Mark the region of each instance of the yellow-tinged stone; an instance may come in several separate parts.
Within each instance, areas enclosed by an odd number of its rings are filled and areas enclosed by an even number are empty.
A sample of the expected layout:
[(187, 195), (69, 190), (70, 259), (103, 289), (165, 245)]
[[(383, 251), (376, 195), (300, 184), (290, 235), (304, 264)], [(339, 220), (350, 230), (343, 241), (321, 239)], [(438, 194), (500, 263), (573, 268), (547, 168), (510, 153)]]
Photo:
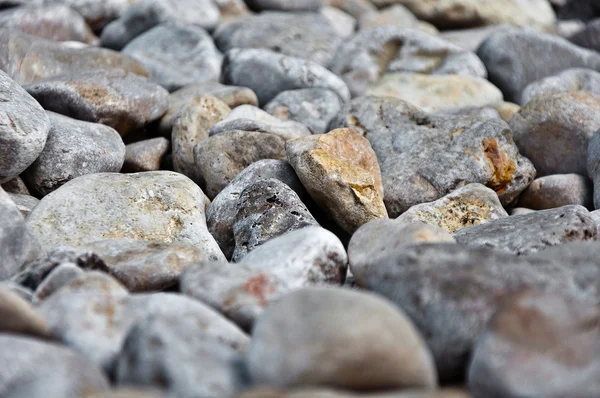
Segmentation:
[(379, 165), (375, 154), (368, 140), (349, 128), (340, 128), (326, 134), (303, 137), (289, 141), (286, 146), (288, 159), (311, 196), (319, 206), (326, 210), (343, 229), (351, 233), (363, 224), (373, 219), (388, 218), (383, 199), (383, 187)]
[(519, 112), (521, 108), (519, 105), (509, 102), (504, 101), (496, 105), (495, 108), (496, 110), (504, 121), (509, 122), (515, 114)]

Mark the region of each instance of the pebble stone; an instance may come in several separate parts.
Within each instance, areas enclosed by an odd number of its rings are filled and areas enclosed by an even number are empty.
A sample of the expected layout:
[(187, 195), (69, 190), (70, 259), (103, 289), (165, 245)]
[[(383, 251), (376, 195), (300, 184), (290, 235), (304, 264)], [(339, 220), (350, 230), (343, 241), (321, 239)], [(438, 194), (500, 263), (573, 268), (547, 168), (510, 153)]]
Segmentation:
[(519, 206), (536, 210), (550, 209), (568, 205), (580, 205), (593, 211), (593, 187), (590, 178), (575, 174), (557, 174), (538, 178), (525, 190), (519, 198)]
[(24, 217), (27, 217), (34, 207), (39, 203), (39, 199), (29, 195), (17, 194), (8, 193), (11, 200), (16, 204), (18, 209)]
[(163, 137), (159, 137), (150, 139), (139, 141), (126, 146), (126, 151), (123, 166), (123, 172), (134, 172), (157, 171), (160, 169), (170, 148), (170, 141)]

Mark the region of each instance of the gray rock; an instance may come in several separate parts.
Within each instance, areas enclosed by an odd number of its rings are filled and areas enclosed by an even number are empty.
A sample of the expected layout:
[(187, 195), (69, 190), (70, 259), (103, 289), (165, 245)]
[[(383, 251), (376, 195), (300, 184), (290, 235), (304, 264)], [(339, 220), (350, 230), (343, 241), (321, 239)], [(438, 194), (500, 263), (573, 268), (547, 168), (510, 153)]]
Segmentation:
[(99, 256), (106, 266), (103, 270), (109, 273), (125, 286), (130, 292), (158, 291), (166, 289), (177, 284), (180, 275), (186, 266), (199, 261), (218, 261), (224, 258), (213, 253), (208, 253), (194, 245), (182, 243), (167, 243), (149, 242), (127, 239), (110, 239), (93, 242), (80, 246), (81, 250), (88, 250)]
[[(457, 109), (448, 111), (440, 112), (441, 113), (445, 113), (459, 115), (468, 116), (479, 119), (487, 119), (496, 118), (508, 121), (500, 115), (499, 111), (495, 108), (491, 106), (482, 106), (484, 107), (476, 106), (471, 106), (469, 107), (464, 107)], [(505, 105), (503, 104), (501, 105), (495, 105), (498, 107)]]
[(435, 360), (441, 382), (457, 382), (463, 380), (473, 345), (499, 304), (509, 295), (528, 288), (568, 294), (579, 297), (582, 293), (566, 269), (540, 264), (532, 265), (523, 258), (506, 252), (487, 248), (472, 248), (454, 244), (424, 244), (403, 247), (384, 258), (377, 258), (365, 269), (369, 272), (363, 275), (357, 273), (356, 277), (367, 282), (364, 287), (391, 300), (408, 314), (426, 340)]
[(0, 154), (0, 183), (5, 183), (15, 178), (31, 164), (39, 156), (43, 149), (50, 129), (50, 121), (40, 105), (24, 90), (0, 70), (0, 117), (2, 121), (0, 125), (0, 146), (3, 150)]
[(593, 187), (589, 178), (575, 174), (563, 174), (561, 175), (552, 175), (535, 179), (519, 197), (519, 206), (536, 210), (550, 209), (567, 205), (580, 205), (593, 210)]
[(245, 104), (257, 106), (258, 102), (256, 95), (252, 90), (246, 87), (221, 85), (220, 83), (210, 81), (186, 86), (172, 93), (169, 97), (169, 105), (167, 111), (161, 120), (159, 126), (159, 131), (166, 136), (170, 136), (174, 123), (181, 113), (182, 109), (189, 105), (196, 97), (205, 96), (212, 96), (216, 97), (232, 108)]
[(365, 13), (376, 11), (377, 9), (370, 0), (324, 0), (328, 6), (337, 8), (341, 10), (350, 15), (356, 19), (358, 19)]
[(133, 39), (157, 25), (167, 22), (172, 22), (182, 24), (194, 24), (206, 29), (213, 29), (219, 21), (219, 10), (212, 0), (140, 0), (129, 6), (125, 12), (116, 20), (107, 25), (103, 30), (101, 36), (101, 42), (102, 46), (118, 50), (122, 49)]
[(118, 384), (152, 386), (166, 390), (172, 396), (184, 398), (202, 397), (211, 398), (231, 397), (237, 388), (240, 378), (237, 368), (247, 337), (233, 326), (221, 320), (222, 325), (210, 324), (205, 314), (188, 313), (176, 315), (166, 314), (155, 316), (149, 316), (137, 323), (128, 334), (117, 362), (116, 378)]
[(515, 207), (510, 211), (510, 215), (512, 216), (526, 214), (534, 213), (537, 211), (531, 209), (520, 207)]
[(20, 177), (16, 177), (0, 185), (5, 192), (13, 194), (29, 195), (31, 194), (29, 190), (23, 181)]
[(18, 209), (24, 217), (27, 217), (34, 207), (39, 203), (39, 199), (29, 195), (15, 194), (8, 193), (11, 200), (16, 204)]
[(114, 51), (91, 46), (74, 46), (68, 43), (61, 43), (26, 34), (16, 29), (6, 28), (0, 28), (0, 69), (21, 85), (35, 82), (53, 77), (67, 74), (80, 73), (84, 71), (98, 69), (122, 69), (146, 77), (148, 73), (138, 61)]
[(340, 36), (343, 38), (347, 38), (353, 35), (356, 27), (357, 23), (356, 19), (352, 16), (341, 10), (341, 9), (328, 6), (320, 8), (319, 13), (326, 18), (329, 22), (331, 26), (336, 32)]
[(536, 97), (566, 91), (586, 91), (600, 96), (600, 73), (592, 69), (578, 68), (571, 68), (555, 75), (543, 78), (528, 85), (523, 92), (521, 98), (521, 103), (526, 104), (531, 101)]
[[(44, 197), (29, 216), (27, 222), (41, 241), (42, 247), (49, 251), (60, 245), (76, 246), (99, 240), (124, 238), (160, 242), (183, 242), (198, 246), (209, 255), (224, 259), (217, 244), (207, 231), (204, 212), (209, 202), (199, 187), (186, 177), (175, 172), (159, 171), (133, 174), (99, 173), (80, 177), (66, 184), (54, 192)], [(105, 196), (110, 193), (110, 199)]]
[(109, 383), (99, 368), (82, 356), (61, 346), (44, 342), (31, 338), (0, 334), (0, 365), (4, 370), (0, 377), (0, 395), (9, 398), (19, 398), (23, 397), (34, 398), (51, 398), (80, 397), (88, 394), (109, 389)]
[(208, 138), (198, 143), (194, 149), (194, 158), (196, 166), (201, 177), (201, 185), (205, 186), (208, 197), (212, 199), (234, 179), (237, 174), (252, 163), (264, 159), (285, 159), (285, 140), (278, 136), (259, 132), (239, 131), (228, 131)]
[(600, 9), (597, 2), (594, 0), (565, 0), (563, 5), (558, 9), (558, 15), (560, 19), (578, 19), (587, 22), (595, 18), (600, 17)]
[(253, 163), (238, 174), (211, 202), (206, 213), (207, 224), (210, 232), (217, 242), (227, 259), (231, 259), (235, 245), (235, 241), (232, 228), (238, 209), (238, 201), (243, 191), (251, 185), (261, 180), (274, 178), (288, 185), (298, 196), (302, 202), (306, 203), (309, 198), (307, 193), (294, 171), (287, 161), (270, 159), (265, 159)]
[(593, 180), (594, 186), (594, 205), (596, 209), (600, 209), (600, 162), (600, 130), (598, 130), (592, 137), (589, 142), (587, 153), (587, 169), (589, 177)]
[(212, 136), (220, 133), (234, 130), (263, 132), (279, 136), (286, 140), (307, 136), (312, 134), (311, 130), (303, 124), (298, 122), (287, 120), (281, 120), (258, 108), (250, 105), (241, 105), (233, 110), (222, 120), (212, 126), (209, 133)]
[(339, 96), (329, 89), (315, 88), (302, 89), (285, 91), (279, 94), (264, 106), (265, 111), (273, 115), (282, 120), (289, 120), (299, 122), (307, 126), (316, 134), (323, 134), (328, 132), (328, 126), (331, 121), (341, 110), (343, 103)]
[(358, 397), (367, 398), (471, 398), (471, 395), (467, 393), (465, 389), (447, 388), (431, 390), (415, 389), (404, 389), (399, 391), (377, 392), (365, 394), (326, 388), (302, 388), (284, 391), (277, 389), (260, 387), (236, 396), (236, 398), (360, 398)]
[(589, 68), (600, 71), (600, 55), (595, 52), (580, 48), (557, 36), (542, 33), (529, 29), (506, 28), (494, 33), (482, 43), (476, 53), (484, 63), (488, 71), (490, 81), (504, 92), (506, 100), (516, 102), (521, 100), (522, 92), (530, 83), (555, 74), (569, 68)]
[(36, 311), (31, 305), (16, 293), (5, 287), (0, 287), (0, 333), (5, 334), (13, 334), (26, 335), (43, 339), (48, 337), (49, 333), (49, 329), (46, 322)]
[(154, 83), (138, 75), (118, 69), (99, 70), (90, 71), (55, 77), (27, 85), (26, 89), (45, 109), (66, 115), (81, 120), (109, 125), (123, 135), (133, 130), (142, 128), (147, 124), (158, 119), (166, 112), (168, 99), (168, 92)]
[(123, 48), (122, 53), (128, 55), (137, 60), (144, 66), (149, 73), (151, 79), (170, 91), (176, 90), (184, 86), (206, 80), (218, 80), (222, 61), (222, 55), (216, 48), (210, 35), (200, 27), (192, 25), (179, 25), (171, 23), (166, 23), (157, 26), (142, 34), (130, 42)]
[(579, 92), (561, 92), (536, 98), (527, 104), (511, 119), (510, 124), (514, 134), (514, 140), (522, 154), (531, 160), (537, 171), (538, 177), (554, 174), (567, 174), (572, 173), (587, 176), (586, 158), (589, 141), (596, 130), (600, 129), (600, 97), (580, 90)]
[(37, 159), (23, 172), (22, 177), (31, 189), (40, 197), (46, 195), (75, 178), (83, 175), (106, 172), (119, 172), (124, 162), (126, 148), (119, 134), (113, 128), (100, 124), (86, 122), (73, 119), (48, 111), (51, 126), (44, 149)]
[(490, 248), (501, 249), (519, 255), (532, 253), (553, 246), (560, 245), (567, 242), (576, 241), (595, 240), (597, 231), (595, 223), (589, 213), (583, 206), (571, 205), (548, 210), (537, 211), (533, 213), (503, 218), (481, 225), (477, 225), (462, 229), (453, 235), (459, 244), (480, 248)]
[[(380, 390), (398, 388), (435, 388), (437, 379), (432, 356), (419, 333), (403, 313), (381, 298), (366, 293), (328, 288), (308, 288), (288, 295), (269, 307), (259, 319), (254, 329), (248, 356), (248, 369), (254, 384), (287, 387), (318, 385), (351, 390)], [(355, 322), (362, 319), (369, 319), (369, 322)], [(353, 324), (352, 328), (346, 328), (346, 324)]]
[(87, 22), (94, 31), (99, 31), (108, 23), (122, 15), (131, 5), (131, 1), (127, 0), (108, 0), (100, 2), (93, 0), (42, 0), (44, 4), (63, 4), (68, 6), (76, 11), (84, 17)]
[(362, 97), (354, 100), (344, 108), (329, 127), (350, 126), (367, 137), (376, 154), (381, 170), (385, 195), (384, 200), (389, 216), (395, 218), (413, 205), (436, 200), (467, 183), (481, 183), (496, 191), (502, 204), (509, 204), (534, 180), (535, 171), (530, 161), (520, 155), (511, 137), (511, 131), (506, 123), (497, 119), (480, 120), (464, 116), (428, 115), (407, 103), (397, 99), (378, 97)]
[(34, 294), (33, 302), (39, 303), (44, 300), (74, 279), (82, 277), (85, 272), (83, 269), (72, 263), (67, 262), (59, 265), (50, 272), (39, 285)]
[(416, 29), (432, 34), (437, 34), (438, 30), (434, 26), (427, 22), (421, 21), (415, 17), (416, 16), (405, 7), (400, 4), (394, 4), (384, 8), (377, 12), (371, 12), (363, 14), (358, 21), (360, 30), (366, 29), (379, 26), (394, 25), (401, 28)]
[(501, 396), (508, 398), (535, 396), (554, 398), (569, 396), (576, 397), (594, 396), (600, 388), (600, 342), (597, 336), (600, 331), (598, 323), (600, 312), (597, 305), (570, 299), (557, 295), (528, 292), (512, 298), (498, 310), (477, 342), (469, 369), (469, 389), (475, 397)]
[(276, 179), (271, 178), (260, 180), (246, 187), (238, 199), (237, 210), (232, 228), (235, 241), (235, 247), (231, 261), (238, 262), (251, 251), (270, 240), (289, 232), (310, 226), (320, 226), (295, 192), (286, 184)]
[(170, 147), (170, 141), (163, 137), (151, 138), (153, 139), (144, 140), (127, 145), (123, 167), (123, 172), (133, 172), (156, 171), (160, 169), (165, 157), (169, 151)]
[(456, 74), (464, 76), (486, 77), (486, 70), (483, 64), (474, 53), (466, 51), (442, 39), (414, 29), (405, 29), (394, 26), (381, 26), (362, 30), (340, 46), (331, 64), (331, 70), (342, 78), (348, 86), (353, 98), (364, 94), (369, 84), (376, 82), (383, 73), (390, 72), (406, 72), (436, 74)]
[(55, 5), (24, 7), (19, 7), (0, 11), (0, 27), (7, 27), (19, 29), (25, 33), (56, 41), (78, 41), (90, 44), (94, 43), (97, 39), (80, 14), (67, 6), (60, 4)]
[(28, 303), (32, 303), (34, 298), (33, 293), (31, 290), (16, 283), (11, 280), (8, 280), (0, 282), (0, 288), (5, 289), (9, 291), (14, 293), (22, 299)]
[(244, 17), (248, 16), (250, 12), (244, 0), (213, 0), (219, 9), (220, 15), (220, 22), (223, 22), (231, 20), (235, 20)]
[(221, 51), (226, 52), (234, 48), (246, 49), (251, 48), (264, 48), (285, 55), (311, 61), (327, 67), (333, 58), (336, 49), (341, 43), (343, 39), (330, 24), (328, 19), (317, 13), (264, 12), (259, 14), (223, 24), (218, 27), (214, 35), (216, 45)]
[(476, 52), (480, 45), (492, 34), (506, 27), (503, 25), (491, 25), (481, 27), (453, 30), (445, 30), (439, 33), (439, 37), (467, 51)]
[(571, 36), (569, 39), (570, 41), (579, 46), (590, 49), (596, 51), (600, 51), (600, 42), (598, 39), (598, 35), (600, 31), (600, 19), (596, 19), (586, 24), (585, 28)]
[(226, 84), (239, 85), (251, 88), (256, 93), (260, 105), (263, 106), (280, 93), (289, 90), (305, 88), (324, 88), (333, 90), (345, 102), (350, 99), (350, 93), (345, 83), (335, 74), (318, 64), (298, 58), (279, 54), (265, 49), (231, 49), (224, 57), (221, 80)]
[(258, 12), (268, 10), (295, 11), (317, 11), (323, 4), (323, 0), (247, 0), (246, 2), (251, 9)]

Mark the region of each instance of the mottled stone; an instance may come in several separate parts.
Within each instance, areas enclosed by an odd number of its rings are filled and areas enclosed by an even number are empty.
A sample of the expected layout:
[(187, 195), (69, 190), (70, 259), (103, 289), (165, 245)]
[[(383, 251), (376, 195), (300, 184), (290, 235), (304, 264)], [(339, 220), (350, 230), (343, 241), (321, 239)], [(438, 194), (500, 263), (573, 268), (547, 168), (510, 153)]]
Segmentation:
[(251, 88), (256, 94), (261, 106), (267, 103), (281, 92), (289, 90), (305, 88), (325, 88), (334, 91), (345, 102), (351, 98), (347, 85), (337, 75), (320, 65), (303, 59), (280, 54), (264, 49), (231, 49), (224, 57), (221, 80), (226, 84), (239, 85)]
[(59, 265), (52, 269), (39, 285), (34, 294), (33, 302), (39, 303), (57, 291), (62, 287), (68, 284), (73, 279), (81, 277), (86, 272), (75, 264), (66, 262)]
[(96, 0), (42, 0), (44, 4), (63, 4), (68, 6), (76, 11), (84, 17), (86, 21), (94, 31), (99, 31), (108, 23), (116, 19), (124, 13), (131, 4), (131, 0), (106, 0), (100, 2)]
[(206, 187), (206, 192), (209, 198), (213, 198), (234, 179), (237, 174), (252, 163), (262, 159), (283, 159), (285, 155), (285, 140), (278, 136), (259, 132), (239, 131), (229, 131), (212, 136), (198, 143), (194, 148), (194, 158), (196, 166), (201, 177), (201, 184)]
[(126, 151), (123, 166), (123, 172), (136, 172), (155, 171), (160, 169), (165, 157), (169, 151), (170, 147), (170, 141), (163, 137), (159, 137), (150, 139), (139, 141), (126, 146)]
[(133, 130), (141, 128), (145, 125), (160, 118), (167, 110), (168, 93), (165, 89), (142, 77), (132, 73), (116, 69), (98, 70), (90, 71), (55, 77), (24, 86), (27, 90), (45, 109), (81, 120), (108, 125), (123, 135)]
[(575, 174), (563, 174), (561, 175), (552, 175), (536, 179), (532, 183), (521, 195), (519, 199), (519, 206), (537, 210), (549, 209), (569, 205), (580, 205), (593, 210), (593, 187), (591, 181), (586, 177)]
[(0, 333), (5, 334), (11, 334), (28, 335), (33, 337), (44, 338), (48, 337), (49, 333), (49, 329), (46, 322), (35, 310), (31, 305), (17, 294), (6, 288), (0, 286)]
[(29, 195), (15, 194), (8, 193), (11, 200), (16, 204), (18, 209), (23, 216), (23, 217), (27, 217), (34, 207), (39, 203), (39, 199)]
[(375, 12), (371, 12), (361, 15), (358, 21), (359, 29), (366, 29), (379, 26), (392, 25), (402, 28), (416, 29), (421, 30), (427, 33), (434, 34), (438, 33), (438, 30), (432, 24), (417, 19), (413, 13), (405, 7), (400, 4), (394, 4)]
[(592, 69), (580, 68), (571, 68), (555, 75), (543, 78), (528, 85), (523, 92), (521, 98), (521, 103), (526, 104), (531, 101), (536, 97), (546, 95), (567, 91), (586, 91), (600, 96), (600, 73)]
[(480, 248), (493, 248), (505, 250), (519, 255), (531, 253), (568, 242), (577, 241), (594, 240), (596, 236), (596, 226), (588, 211), (583, 206), (571, 205), (548, 210), (537, 211), (533, 213), (498, 219), (488, 223), (469, 227), (460, 230), (453, 235), (459, 244)]

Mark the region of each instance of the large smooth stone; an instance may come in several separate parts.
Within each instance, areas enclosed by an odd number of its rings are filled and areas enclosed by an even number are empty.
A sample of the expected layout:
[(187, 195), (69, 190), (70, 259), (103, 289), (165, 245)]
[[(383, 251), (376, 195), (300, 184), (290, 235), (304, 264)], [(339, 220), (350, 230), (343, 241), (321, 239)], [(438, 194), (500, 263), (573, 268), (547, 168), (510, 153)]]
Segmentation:
[(158, 137), (150, 139), (139, 141), (126, 146), (125, 158), (122, 171), (125, 172), (136, 172), (155, 171), (160, 170), (170, 149), (170, 141), (163, 137)]
[(379, 26), (394, 25), (401, 28), (416, 29), (432, 34), (437, 34), (439, 30), (429, 23), (419, 20), (409, 9), (399, 4), (394, 4), (381, 9), (377, 12), (372, 12), (366, 13), (359, 18), (358, 22), (360, 30), (366, 29)]
[(128, 8), (132, 4), (131, 0), (106, 0), (100, 2), (96, 0), (41, 0), (46, 4), (63, 4), (68, 6), (76, 11), (84, 17), (86, 21), (94, 31), (99, 31), (108, 23), (122, 15)]
[(580, 205), (593, 210), (593, 187), (589, 178), (575, 174), (561, 174), (559, 175), (551, 175), (539, 178), (533, 181), (531, 185), (523, 192), (519, 198), (519, 206), (535, 210), (541, 210), (554, 208), (569, 205)]

